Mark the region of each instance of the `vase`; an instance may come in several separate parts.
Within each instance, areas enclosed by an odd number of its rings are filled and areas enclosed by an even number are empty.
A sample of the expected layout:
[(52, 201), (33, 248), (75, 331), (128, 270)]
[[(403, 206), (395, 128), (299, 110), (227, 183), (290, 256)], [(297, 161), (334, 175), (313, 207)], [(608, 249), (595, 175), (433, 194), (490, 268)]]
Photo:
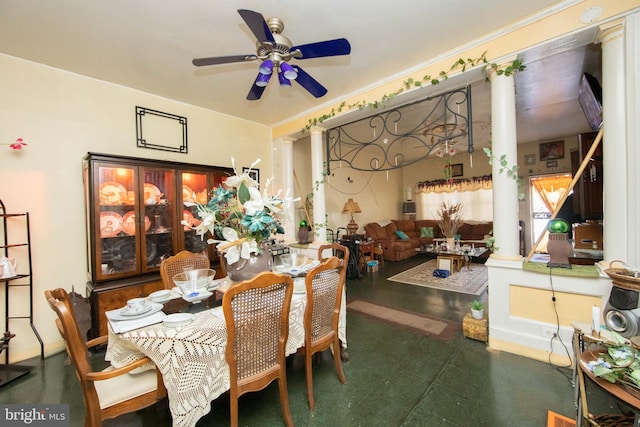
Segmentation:
[(451, 237), (447, 237), (446, 240), (448, 251), (454, 251), (455, 245), (455, 238)]
[(225, 264), (227, 275), (232, 281), (237, 282), (251, 279), (256, 275), (264, 271), (271, 271), (273, 262), (271, 252), (267, 249), (261, 248), (259, 253), (251, 253), (249, 259), (241, 258), (236, 262), (232, 264), (228, 264), (225, 257), (223, 255), (222, 259)]
[(479, 310), (471, 309), (472, 317), (475, 319), (482, 320), (484, 317), (484, 310)]

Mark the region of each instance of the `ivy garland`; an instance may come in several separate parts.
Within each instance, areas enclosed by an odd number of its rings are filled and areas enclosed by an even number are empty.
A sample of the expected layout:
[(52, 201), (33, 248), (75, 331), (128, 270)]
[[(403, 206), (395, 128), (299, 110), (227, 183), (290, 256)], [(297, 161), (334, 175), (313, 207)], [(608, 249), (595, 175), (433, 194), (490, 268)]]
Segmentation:
[(478, 58), (468, 58), (466, 59), (460, 58), (452, 65), (448, 71), (440, 71), (437, 76), (433, 77), (429, 75), (425, 75), (420, 81), (410, 77), (404, 81), (402, 87), (391, 93), (383, 95), (381, 99), (370, 102), (365, 100), (360, 101), (347, 105), (345, 100), (336, 108), (332, 108), (329, 113), (316, 118), (309, 119), (308, 123), (301, 131), (304, 133), (310, 131), (311, 127), (316, 126), (333, 117), (345, 110), (349, 111), (355, 109), (362, 110), (366, 108), (374, 108), (383, 107), (386, 103), (405, 91), (412, 88), (421, 87), (425, 84), (437, 85), (442, 81), (447, 80), (451, 72), (459, 69), (460, 73), (466, 71), (467, 67), (474, 67), (480, 64), (485, 64), (484, 71), (489, 68), (495, 71), (497, 75), (502, 75), (509, 76), (518, 71), (523, 71), (526, 67), (518, 58), (509, 64), (499, 65), (495, 63), (489, 63), (486, 56), (486, 51)]

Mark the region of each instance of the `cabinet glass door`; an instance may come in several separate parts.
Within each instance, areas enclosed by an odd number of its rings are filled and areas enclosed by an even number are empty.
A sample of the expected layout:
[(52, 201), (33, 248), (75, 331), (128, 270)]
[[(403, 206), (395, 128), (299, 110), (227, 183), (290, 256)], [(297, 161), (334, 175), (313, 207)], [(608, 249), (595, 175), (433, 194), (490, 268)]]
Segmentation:
[(137, 231), (135, 219), (136, 206), (137, 168), (133, 167), (106, 165), (98, 165), (94, 191), (99, 197), (95, 197), (97, 214), (95, 235), (98, 236), (96, 252), (96, 277), (100, 279), (113, 278), (137, 272), (139, 268), (137, 256)]
[(208, 247), (207, 240), (209, 236), (204, 237), (197, 235), (193, 228), (201, 223), (200, 219), (197, 212), (197, 208), (194, 204), (206, 205), (209, 199), (210, 183), (207, 173), (201, 172), (186, 172), (181, 172), (182, 194), (182, 198), (181, 202), (183, 209), (181, 219), (190, 225), (182, 225), (183, 235), (183, 244), (181, 245), (184, 249), (194, 253), (201, 253), (208, 254)]
[(141, 254), (144, 258), (142, 264), (142, 272), (158, 270), (162, 260), (174, 255), (176, 218), (175, 217), (176, 208), (175, 203), (175, 173), (173, 169), (153, 168), (141, 168), (140, 190), (142, 210), (144, 214), (144, 236)]

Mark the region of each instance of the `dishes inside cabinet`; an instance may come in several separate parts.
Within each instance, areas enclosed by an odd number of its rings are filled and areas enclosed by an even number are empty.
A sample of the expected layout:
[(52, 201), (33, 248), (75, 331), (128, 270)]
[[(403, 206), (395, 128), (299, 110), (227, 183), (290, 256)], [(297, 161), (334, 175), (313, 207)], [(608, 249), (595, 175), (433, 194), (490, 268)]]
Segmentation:
[(119, 205), (125, 203), (127, 200), (127, 191), (124, 186), (117, 182), (110, 181), (103, 183), (100, 187), (100, 203), (104, 205)]
[(189, 210), (185, 209), (183, 211), (183, 221), (187, 223), (188, 225), (189, 226), (185, 225), (183, 227), (185, 231), (189, 230), (193, 227), (200, 225), (202, 221), (201, 220), (196, 218)]
[(206, 189), (203, 189), (203, 190), (197, 193), (196, 194), (196, 201), (199, 203), (204, 205), (207, 204), (208, 200), (208, 193)]
[(184, 202), (195, 203), (196, 201), (196, 195), (194, 191), (188, 186), (183, 184), (182, 189), (182, 194), (183, 204)]
[[(135, 229), (136, 223), (135, 211), (128, 211), (122, 218), (122, 222), (121, 227), (124, 232), (129, 235), (135, 235)], [(151, 222), (148, 216), (145, 215), (144, 219), (145, 221), (145, 231), (149, 230), (151, 226)]]
[(100, 233), (102, 238), (109, 237), (113, 237), (119, 234), (122, 230), (122, 223), (123, 219), (121, 215), (116, 212), (110, 211), (104, 211), (100, 213)]
[(144, 197), (145, 205), (155, 205), (159, 203), (163, 195), (159, 188), (154, 185), (150, 183), (144, 183)]

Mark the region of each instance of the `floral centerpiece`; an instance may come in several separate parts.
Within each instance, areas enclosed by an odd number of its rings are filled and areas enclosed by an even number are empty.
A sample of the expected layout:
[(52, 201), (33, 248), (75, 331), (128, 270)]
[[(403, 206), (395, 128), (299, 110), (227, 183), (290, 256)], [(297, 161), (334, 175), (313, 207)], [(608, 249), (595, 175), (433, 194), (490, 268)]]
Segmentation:
[[(250, 175), (251, 171), (261, 160), (256, 160), (247, 171), (239, 174), (235, 166), (235, 159), (232, 157), (232, 164), (235, 175), (228, 177), (224, 184), (214, 189), (210, 194), (211, 198), (206, 205), (195, 203), (184, 203), (190, 206), (196, 206), (201, 223), (193, 227), (203, 240), (206, 234), (210, 233), (209, 244), (217, 244), (217, 248), (220, 253), (224, 253), (227, 263), (231, 265), (243, 259), (249, 260), (251, 255), (262, 253), (264, 244), (272, 234), (284, 233), (283, 222), (288, 219), (288, 208), (294, 200), (289, 196), (288, 191), (283, 197), (279, 192), (275, 196), (267, 193), (273, 178), (268, 178), (262, 194), (258, 188), (258, 184)], [(182, 225), (191, 226), (183, 220)]]
[(462, 218), (463, 206), (461, 203), (457, 203), (449, 205), (445, 202), (443, 202), (441, 207), (437, 210), (437, 223), (445, 237), (449, 239), (453, 239), (457, 233), (458, 229), (463, 223), (463, 216)]

